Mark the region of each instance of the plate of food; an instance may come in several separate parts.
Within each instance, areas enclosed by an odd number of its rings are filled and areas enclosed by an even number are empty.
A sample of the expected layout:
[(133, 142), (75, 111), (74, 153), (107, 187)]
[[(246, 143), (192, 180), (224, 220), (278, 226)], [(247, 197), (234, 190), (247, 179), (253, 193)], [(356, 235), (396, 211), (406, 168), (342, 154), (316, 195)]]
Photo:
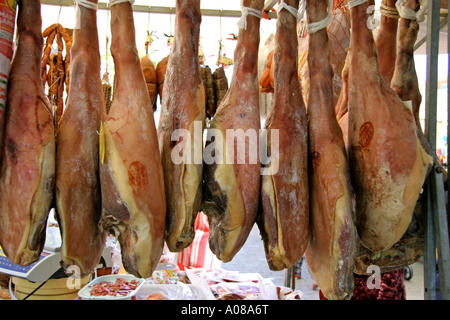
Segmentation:
[(108, 275), (97, 277), (81, 289), (78, 293), (79, 298), (83, 300), (130, 300), (142, 286), (146, 280), (127, 274), (116, 274), (114, 275)]

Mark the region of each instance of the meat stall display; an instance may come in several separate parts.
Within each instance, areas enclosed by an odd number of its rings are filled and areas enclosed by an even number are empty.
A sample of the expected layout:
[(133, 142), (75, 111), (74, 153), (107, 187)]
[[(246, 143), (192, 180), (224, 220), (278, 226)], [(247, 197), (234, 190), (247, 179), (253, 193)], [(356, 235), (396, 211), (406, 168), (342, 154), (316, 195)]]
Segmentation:
[[(174, 0), (175, 7), (154, 7), (152, 0), (145, 7), (133, 0), (75, 0), (72, 12), (53, 0), (14, 0), (7, 3), (17, 14), (13, 52), (8, 69), (4, 107), (0, 105), (0, 296), (8, 299), (37, 298), (64, 297), (64, 289), (52, 287), (57, 280), (83, 300), (302, 300), (302, 288), (296, 288), (293, 275), (304, 261), (320, 299), (339, 300), (361, 299), (361, 282), (371, 271), (403, 275), (403, 270), (425, 257), (428, 233), (424, 218), (430, 213), (439, 191), (426, 189), (429, 173), (442, 172), (447, 180), (445, 155), (438, 152), (423, 124), (424, 93), (415, 55), (417, 40), (432, 4), (424, 0), (240, 0), (236, 11), (210, 9), (208, 0)], [(56, 268), (45, 282), (27, 281), (27, 271)], [(60, 5), (60, 15), (70, 14), (74, 24), (60, 16), (50, 22), (43, 6)], [(284, 273), (285, 286), (259, 274), (262, 260), (265, 272)], [(153, 12), (168, 16), (167, 24), (150, 23)], [(0, 38), (0, 53), (7, 56), (11, 45)], [(84, 281), (75, 290), (70, 283), (75, 276)], [(241, 264), (250, 259), (255, 259), (255, 267)], [(140, 41), (143, 29), (151, 41)], [(220, 35), (212, 34), (214, 20)], [(219, 48), (210, 45), (217, 35)], [(149, 13), (144, 26), (141, 12)], [(113, 59), (112, 66), (107, 63), (109, 54)]]

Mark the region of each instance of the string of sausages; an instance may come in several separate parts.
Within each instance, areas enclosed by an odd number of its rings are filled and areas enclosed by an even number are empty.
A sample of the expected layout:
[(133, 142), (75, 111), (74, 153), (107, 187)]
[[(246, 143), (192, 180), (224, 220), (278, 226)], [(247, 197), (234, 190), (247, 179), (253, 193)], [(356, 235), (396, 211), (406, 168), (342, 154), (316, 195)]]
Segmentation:
[[(43, 32), (43, 37), (45, 40), (45, 44), (41, 66), (41, 78), (43, 86), (48, 85), (48, 97), (51, 104), (55, 110), (55, 124), (58, 124), (62, 114), (64, 106), (64, 101), (63, 97), (65, 89), (68, 92), (69, 82), (70, 58), (70, 50), (72, 42), (72, 38), (68, 34), (65, 28), (60, 23), (55, 23), (48, 27)], [(52, 47), (55, 40), (56, 39), (58, 50), (56, 54), (51, 54)], [(65, 57), (63, 57), (63, 51), (65, 47)]]

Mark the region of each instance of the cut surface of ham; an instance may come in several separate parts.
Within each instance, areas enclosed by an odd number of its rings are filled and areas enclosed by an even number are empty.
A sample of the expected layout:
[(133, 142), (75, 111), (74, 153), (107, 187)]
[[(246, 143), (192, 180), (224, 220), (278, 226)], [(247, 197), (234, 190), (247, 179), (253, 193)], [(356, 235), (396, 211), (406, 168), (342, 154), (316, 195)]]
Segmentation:
[[(101, 211), (101, 200), (99, 174), (99, 141), (100, 123), (102, 114), (106, 109), (104, 101), (100, 71), (100, 58), (96, 16), (96, 10), (78, 4), (79, 8), (79, 25), (74, 29), (73, 42), (71, 49), (71, 62), (70, 83), (66, 107), (61, 118), (57, 134), (56, 178), (55, 191), (57, 215), (62, 238), (61, 255), (65, 267), (72, 265), (79, 266), (81, 276), (92, 273), (99, 262), (105, 244), (106, 234), (100, 227)], [(97, 5), (96, 0), (92, 4)]]
[(160, 152), (163, 166), (167, 209), (166, 242), (170, 252), (180, 252), (190, 244), (195, 236), (194, 224), (201, 202), (202, 164), (202, 135), (205, 118), (205, 90), (202, 80), (198, 55), (200, 25), (201, 21), (200, 0), (176, 0), (176, 16), (174, 40), (167, 63), (162, 94), (161, 113), (158, 129), (158, 136)]
[[(273, 55), (274, 92), (272, 108), (266, 119), (265, 128), (268, 134), (267, 145), (271, 145), (272, 132), (277, 131), (279, 141), (278, 152), (270, 150), (273, 162), (268, 167), (273, 169), (272, 174), (262, 176), (261, 191), (262, 211), (259, 216), (258, 223), (265, 246), (266, 257), (271, 270), (281, 270), (289, 268), (301, 258), (308, 244), (309, 214), (308, 157), (308, 130), (306, 110), (297, 73), (298, 56), (296, 27), (298, 18), (284, 9), (278, 12), (275, 42), (275, 49)], [(287, 0), (286, 4), (297, 10), (299, 4), (299, 0)]]
[[(224, 262), (230, 261), (244, 244), (255, 222), (259, 203), (260, 193), (261, 170), (258, 151), (260, 122), (259, 111), (259, 87), (257, 71), (260, 23), (260, 13), (264, 4), (264, 0), (243, 0), (244, 13), (252, 10), (252, 14), (245, 14), (241, 17), (239, 34), (234, 55), (234, 69), (230, 86), (218, 108), (208, 130), (205, 155), (213, 139), (218, 151), (217, 156), (221, 159), (205, 165), (203, 178), (204, 184), (202, 208), (210, 223), (210, 236), (209, 240), (210, 248), (217, 257)], [(218, 132), (217, 136), (223, 136), (222, 143), (212, 136), (213, 132)], [(234, 133), (227, 138), (227, 131)], [(238, 140), (242, 142), (240, 146)], [(248, 136), (244, 137), (247, 132)]]
[[(329, 39), (325, 28), (309, 35), (309, 52), (308, 59), (311, 85), (308, 102), (309, 132), (310, 180), (310, 229), (309, 242), (305, 255), (309, 270), (326, 298), (331, 299), (351, 299), (354, 284), (353, 273), (355, 256), (358, 244), (357, 232), (354, 220), (349, 166), (342, 133), (335, 115), (333, 100), (333, 73), (330, 62), (330, 54)], [(319, 22), (327, 17), (328, 0), (320, 0), (313, 2), (307, 3), (307, 12), (310, 24)]]
[(55, 173), (55, 136), (53, 119), (49, 102), (45, 94), (40, 75), (40, 68), (43, 45), (41, 11), (40, 1), (30, 0), (20, 0), (18, 6), (17, 33), (18, 44), (12, 61), (7, 90), (7, 100), (4, 139), (4, 144), (2, 150), (2, 160), (0, 184), (0, 244), (5, 254), (12, 263), (22, 265), (28, 265), (38, 260), (44, 245), (45, 239), (46, 224), (53, 197)]
[(104, 149), (104, 155), (101, 151), (100, 177), (102, 194), (102, 206), (103, 212), (102, 227), (117, 237), (121, 247), (122, 262), (126, 271), (138, 277), (149, 278), (159, 261), (164, 243), (165, 222), (166, 210), (163, 173), (153, 113), (153, 109), (135, 43), (135, 30), (132, 5), (128, 2), (111, 5), (111, 51), (115, 65), (115, 93), (110, 110), (102, 127), (100, 141), (105, 143), (99, 147)]
[(356, 204), (357, 226), (362, 245), (373, 251), (387, 250), (402, 237), (408, 227), (414, 209), (432, 160), (423, 148), (416, 134), (414, 117), (412, 111), (398, 96), (382, 78), (379, 71), (376, 48), (371, 30), (366, 25), (368, 17), (367, 9), (374, 2), (370, 0), (351, 9), (352, 32), (349, 56), (348, 103), (348, 148), (353, 187), (356, 195)]

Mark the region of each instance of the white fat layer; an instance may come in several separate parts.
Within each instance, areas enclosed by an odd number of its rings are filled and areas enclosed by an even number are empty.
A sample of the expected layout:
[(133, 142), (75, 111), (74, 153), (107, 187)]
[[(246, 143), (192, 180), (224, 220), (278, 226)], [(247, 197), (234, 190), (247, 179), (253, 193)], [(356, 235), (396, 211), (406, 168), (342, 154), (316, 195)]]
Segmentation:
[[(218, 240), (224, 243), (221, 256), (223, 260), (230, 256), (235, 245), (238, 240), (245, 221), (245, 208), (235, 174), (233, 164), (221, 163), (223, 164), (218, 164), (214, 173), (214, 178), (223, 193), (225, 193), (228, 199), (227, 209), (223, 216), (219, 217), (220, 221), (220, 228), (222, 228), (226, 231), (226, 238)], [(226, 142), (224, 142), (223, 148), (225, 148), (225, 152), (228, 152)]]
[[(364, 246), (374, 251), (389, 249), (393, 245), (400, 239), (406, 230), (411, 220), (412, 214), (423, 185), (429, 167), (432, 163), (433, 159), (422, 147), (418, 138), (416, 136), (416, 148), (415, 161), (412, 169), (406, 180), (398, 184), (394, 183), (390, 178), (390, 174), (377, 185), (376, 189), (380, 199), (384, 199), (381, 205), (376, 206), (372, 205), (372, 202), (368, 201), (369, 206), (366, 208), (365, 223), (362, 227), (361, 240)], [(386, 176), (385, 173), (391, 169), (387, 167), (381, 167), (378, 176)]]
[(127, 224), (131, 232), (136, 234), (129, 236), (132, 242), (131, 247), (139, 255), (138, 267), (139, 273), (143, 276), (147, 275), (150, 276), (153, 267), (151, 262), (153, 240), (152, 237), (151, 222), (148, 220), (147, 215), (137, 204), (128, 176), (128, 172), (121, 158), (113, 137), (108, 127), (108, 123), (106, 123), (104, 128), (105, 140), (105, 165), (109, 164), (111, 172), (116, 180), (121, 199), (127, 204), (130, 212), (130, 220), (122, 223)]
[(37, 253), (33, 250), (30, 250), (28, 243), (35, 234), (39, 232), (36, 228), (42, 226), (43, 221), (47, 219), (50, 208), (52, 194), (48, 192), (45, 192), (45, 184), (50, 177), (54, 177), (55, 171), (55, 144), (54, 135), (40, 153), (38, 162), (41, 166), (40, 171), (39, 183), (32, 198), (29, 209), (30, 217), (31, 222), (26, 224), (26, 229), (18, 251), (20, 256), (22, 254), (21, 260), (27, 261)]

